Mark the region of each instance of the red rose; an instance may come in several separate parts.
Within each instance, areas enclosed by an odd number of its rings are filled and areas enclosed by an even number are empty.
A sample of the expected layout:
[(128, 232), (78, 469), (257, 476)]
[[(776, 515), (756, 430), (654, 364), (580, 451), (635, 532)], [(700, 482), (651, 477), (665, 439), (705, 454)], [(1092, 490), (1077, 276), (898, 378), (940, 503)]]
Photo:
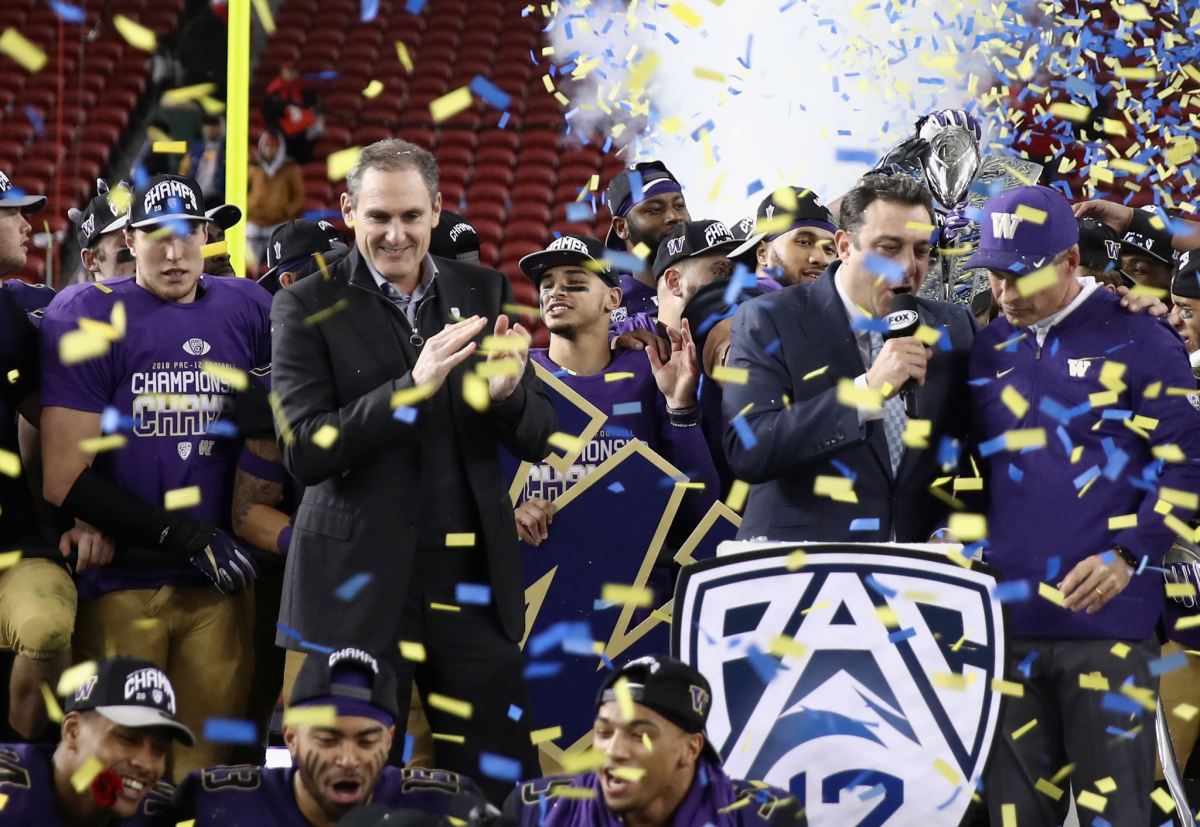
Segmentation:
[(112, 807), (116, 802), (123, 788), (123, 778), (113, 770), (107, 769), (97, 774), (91, 785), (91, 793), (96, 803), (101, 807)]

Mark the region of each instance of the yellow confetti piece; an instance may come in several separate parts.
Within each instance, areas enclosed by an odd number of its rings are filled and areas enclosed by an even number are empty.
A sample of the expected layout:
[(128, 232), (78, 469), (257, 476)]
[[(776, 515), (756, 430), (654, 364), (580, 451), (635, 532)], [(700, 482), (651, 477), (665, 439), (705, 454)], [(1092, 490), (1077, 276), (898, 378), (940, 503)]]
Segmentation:
[(453, 605), (434, 602), (430, 602), (430, 609), (441, 611), (456, 612), (461, 612), (461, 607)]
[(101, 453), (106, 451), (115, 450), (125, 447), (127, 443), (127, 438), (121, 434), (112, 434), (104, 436), (91, 438), (82, 440), (78, 443), (80, 451), (87, 453)]
[(972, 565), (971, 559), (967, 558), (956, 548), (950, 547), (946, 553), (948, 558), (953, 562), (966, 569), (971, 569)]
[(1175, 506), (1189, 510), (1195, 510), (1200, 507), (1200, 496), (1195, 493), (1166, 487), (1162, 487), (1158, 491), (1159, 498)]
[(276, 30), (276, 26), (268, 0), (252, 0), (254, 9), (261, 24), (265, 32), (269, 35), (273, 35)]
[(434, 121), (439, 122), (449, 119), (469, 108), (473, 102), (469, 87), (464, 86), (438, 98), (430, 103), (429, 108)]
[(1107, 803), (1107, 799), (1103, 796), (1091, 792), (1083, 789), (1077, 796), (1076, 801), (1079, 806), (1098, 812), (1103, 812)]
[(110, 339), (91, 330), (81, 329), (67, 332), (59, 339), (59, 356), (61, 363), (68, 366), (84, 361), (106, 355), (110, 348)]
[(524, 354), (529, 348), (529, 341), (520, 335), (504, 336), (487, 335), (482, 339), (480, 350), (484, 352), (493, 353), (515, 352)]
[(893, 609), (888, 606), (880, 606), (875, 609), (875, 614), (882, 623), (889, 628), (898, 628), (900, 624), (899, 618)]
[(582, 451), (586, 443), (580, 437), (574, 436), (560, 432), (555, 432), (548, 437), (547, 442), (550, 446), (568, 452)]
[(1174, 628), (1176, 630), (1183, 630), (1195, 627), (1200, 625), (1200, 615), (1190, 615), (1192, 616), (1180, 617), (1176, 622)]
[(193, 507), (201, 503), (201, 488), (196, 485), (167, 491), (164, 495), (164, 507), (168, 510), (175, 510)]
[(1118, 401), (1119, 394), (1114, 391), (1105, 391), (1093, 393), (1089, 395), (1089, 402), (1093, 408), (1103, 407), (1114, 404)]
[(1165, 593), (1166, 597), (1172, 598), (1191, 597), (1196, 595), (1196, 589), (1192, 584), (1186, 583), (1165, 583)]
[(383, 83), (376, 79), (370, 81), (367, 87), (362, 90), (362, 95), (368, 99), (372, 99), (378, 96), (385, 88)]
[(0, 811), (3, 811), (8, 801), (8, 796), (5, 794), (0, 794)]
[(162, 95), (162, 102), (180, 103), (198, 99), (215, 93), (217, 86), (213, 83), (203, 83), (169, 90)]
[(321, 448), (326, 449), (330, 448), (339, 436), (339, 432), (337, 428), (330, 424), (325, 424), (312, 435), (311, 440), (314, 444)]
[(476, 411), (483, 414), (491, 404), (490, 388), (486, 379), (475, 373), (467, 373), (463, 375), (462, 392), (464, 401)]
[(337, 709), (335, 705), (322, 705), (309, 707), (290, 707), (284, 710), (283, 721), (284, 726), (298, 726), (305, 725), (328, 728), (336, 727)]
[(1084, 105), (1068, 103), (1054, 103), (1049, 108), (1050, 114), (1060, 118), (1077, 122), (1082, 122), (1087, 121), (1091, 113), (1091, 109)]
[(1011, 738), (1015, 741), (1031, 730), (1037, 725), (1037, 718), (1033, 719), (1016, 730), (1011, 734)]
[(807, 647), (790, 637), (784, 636), (773, 636), (770, 641), (768, 647), (769, 653), (778, 657), (788, 657), (803, 658), (807, 653)]
[(1121, 515), (1108, 518), (1108, 526), (1109, 530), (1120, 530), (1128, 528), (1133, 528), (1137, 526), (1137, 513), (1132, 514)]
[(400, 407), (412, 406), (429, 397), (433, 392), (433, 388), (430, 384), (425, 384), (397, 391), (392, 396), (390, 402), (390, 406), (393, 410)]
[(395, 43), (397, 51), (398, 59), (401, 64), (410, 75), (413, 71), (414, 65), (406, 45), (403, 41), (397, 40)]
[(1150, 795), (1155, 804), (1165, 813), (1171, 812), (1175, 807), (1174, 801), (1170, 794), (1163, 788), (1155, 788)]
[(853, 490), (853, 480), (842, 476), (818, 475), (814, 481), (814, 493), (818, 496), (827, 496), (839, 502), (858, 502), (857, 498)]
[(643, 732), (642, 735), (642, 743), (647, 752), (653, 752), (653, 746), (647, 733)]
[(1045, 211), (1022, 204), (1018, 206), (1015, 213), (1016, 217), (1028, 221), (1033, 224), (1040, 225), (1044, 224), (1047, 214)]
[(919, 449), (928, 447), (928, 439), (931, 434), (931, 420), (911, 419), (907, 421), (905, 429), (902, 435), (902, 441), (905, 447)]
[(1026, 448), (1035, 448), (1046, 447), (1046, 433), (1044, 428), (1034, 428), (1032, 429), (1021, 429), (1011, 430), (1005, 433), (1005, 446), (1008, 451), (1022, 450)]
[(982, 491), (984, 487), (982, 478), (978, 477), (960, 478), (955, 478), (953, 486), (954, 491)]
[(830, 608), (831, 604), (829, 601), (823, 601), (822, 603), (812, 606), (807, 609), (801, 611), (802, 616), (807, 614)]
[(991, 685), (992, 690), (996, 691), (1003, 695), (1015, 697), (1024, 697), (1024, 689), (1023, 684), (1004, 680), (996, 678), (992, 680)]
[(1012, 385), (1006, 385), (1001, 394), (1001, 400), (1018, 419), (1023, 419), (1029, 408), (1029, 403)]
[(1139, 415), (1135, 415), (1132, 420), (1133, 426), (1140, 428), (1146, 431), (1151, 431), (1157, 428), (1159, 420), (1152, 418)]
[(484, 361), (477, 365), (475, 371), (476, 375), (484, 379), (488, 379), (496, 376), (515, 375), (522, 371), (521, 360), (514, 358)]
[(647, 772), (644, 768), (629, 766), (618, 766), (611, 769), (611, 774), (615, 777), (635, 783), (639, 783)]
[(960, 540), (968, 543), (985, 538), (987, 534), (987, 525), (986, 516), (979, 514), (966, 514), (960, 513), (950, 515), (947, 527), (950, 533)]
[(960, 780), (960, 775), (941, 758), (936, 758), (933, 763), (933, 768), (947, 780), (952, 785), (957, 785)]
[(402, 659), (418, 662), (424, 662), (426, 659), (426, 651), (424, 646), (421, 642), (405, 641), (399, 641), (399, 647)]
[(720, 83), (725, 83), (725, 74), (718, 71), (706, 69), (699, 67), (694, 67), (694, 76), (701, 79), (713, 81)]
[(628, 681), (625, 677), (621, 677), (614, 683), (613, 688), (622, 721), (630, 721), (634, 720), (636, 713), (635, 707)]
[(941, 338), (941, 333), (938, 329), (930, 327), (926, 325), (920, 325), (914, 335), (917, 339), (928, 347), (931, 347), (939, 342)]
[(0, 36), (0, 53), (7, 55), (28, 71), (32, 73), (39, 72), (45, 65), (48, 59), (46, 54), (35, 44), (27, 39), (14, 28), (7, 28)]
[(446, 547), (474, 547), (476, 541), (474, 533), (447, 533), (445, 540)]
[(748, 369), (744, 368), (736, 368), (723, 365), (715, 365), (712, 370), (712, 378), (715, 380), (740, 385), (744, 385), (748, 383)]
[(923, 232), (932, 232), (937, 228), (934, 226), (923, 222), (915, 221), (908, 221), (906, 224), (906, 229), (915, 230)]
[(537, 745), (546, 742), (550, 742), (559, 738), (563, 735), (561, 726), (556, 726), (533, 731), (530, 734), (532, 744)]
[(153, 31), (125, 16), (117, 14), (113, 18), (113, 25), (121, 36), (131, 45), (140, 50), (152, 53), (157, 50), (157, 40)]
[(1056, 801), (1060, 799), (1064, 791), (1047, 780), (1039, 778), (1035, 785), (1036, 789)]
[(631, 372), (616, 372), (605, 375), (605, 382), (619, 381), (634, 378), (635, 374)]
[(562, 758), (563, 772), (570, 774), (576, 774), (592, 770), (604, 765), (607, 759), (604, 753), (590, 748), (575, 755), (567, 755)]
[(933, 682), (935, 686), (956, 691), (965, 691), (967, 686), (966, 679), (964, 675), (956, 673), (938, 672), (934, 672), (933, 677)]
[(184, 141), (155, 141), (152, 145), (152, 152), (162, 154), (183, 154), (187, 152), (187, 143)]
[(434, 740), (438, 740), (461, 744), (465, 742), (465, 736), (461, 735), (457, 735), (440, 733), (432, 733), (432, 737)]
[(828, 371), (829, 366), (826, 365), (822, 367), (809, 372), (802, 377), (802, 381), (806, 381), (817, 376), (822, 375)]
[(725, 505), (735, 512), (740, 512), (744, 506), (750, 489), (749, 484), (741, 480), (735, 480), (731, 485)]
[(1066, 596), (1056, 588), (1043, 582), (1038, 585), (1038, 594), (1042, 597), (1057, 605), (1061, 606)]
[(1017, 279), (1017, 288), (1020, 296), (1025, 297), (1036, 294), (1057, 284), (1059, 278), (1057, 269), (1053, 266), (1047, 266)]
[(56, 724), (60, 724), (64, 716), (61, 708), (54, 694), (48, 685), (43, 682), (40, 686), (41, 693), (43, 698), (47, 716), (49, 720)]
[(1094, 672), (1086, 674), (1079, 673), (1079, 688), (1100, 691), (1109, 691), (1109, 684), (1108, 679), (1098, 672)]
[(100, 760), (94, 756), (90, 756), (73, 774), (70, 779), (70, 783), (76, 792), (81, 794), (88, 789), (95, 778), (105, 768)]
[(677, 19), (686, 25), (692, 28), (698, 27), (702, 22), (702, 17), (686, 5), (680, 2), (674, 2), (668, 7), (668, 11)]
[(208, 258), (228, 252), (227, 242), (224, 240), (203, 245), (200, 252), (202, 257)]
[(7, 569), (19, 562), (23, 555), (23, 551), (18, 550), (0, 553), (0, 571)]
[(1099, 792), (1105, 795), (1111, 794), (1113, 792), (1117, 789), (1117, 784), (1110, 776), (1095, 782), (1095, 785)]
[(1167, 462), (1182, 462), (1187, 458), (1177, 444), (1172, 443), (1153, 446), (1151, 449), (1152, 455)]
[(471, 719), (473, 712), (472, 703), (452, 698), (435, 693), (429, 693), (427, 700), (428, 705), (433, 708), (464, 719)]
[(201, 369), (237, 390), (245, 390), (248, 386), (248, 376), (246, 372), (238, 368), (204, 359), (201, 363)]
[(1130, 3), (1126, 4), (1112, 3), (1114, 10), (1124, 19), (1131, 22), (1143, 22), (1152, 20), (1150, 13), (1142, 3)]
[(805, 566), (807, 555), (804, 550), (800, 549), (791, 552), (785, 560), (785, 568), (789, 571), (795, 571)]
[(1200, 708), (1186, 703), (1181, 703), (1172, 709), (1172, 714), (1186, 721), (1191, 721), (1200, 712)]
[(331, 181), (339, 181), (344, 179), (357, 163), (361, 151), (361, 147), (356, 146), (330, 153), (327, 157), (327, 178)]
[(578, 800), (594, 800), (597, 792), (589, 787), (554, 786), (549, 796), (565, 799)]
[(839, 404), (849, 407), (860, 407), (868, 411), (878, 411), (882, 409), (884, 398), (880, 391), (869, 387), (865, 388), (858, 388), (852, 379), (843, 377), (839, 380), (837, 388), (837, 400)]
[(607, 583), (602, 586), (601, 600), (613, 603), (630, 604), (639, 607), (649, 607), (653, 602), (653, 591), (648, 588), (640, 588), (621, 584)]
[(1002, 818), (1002, 827), (1019, 827), (1016, 812), (1016, 808), (1014, 804), (1002, 804), (1001, 808)]

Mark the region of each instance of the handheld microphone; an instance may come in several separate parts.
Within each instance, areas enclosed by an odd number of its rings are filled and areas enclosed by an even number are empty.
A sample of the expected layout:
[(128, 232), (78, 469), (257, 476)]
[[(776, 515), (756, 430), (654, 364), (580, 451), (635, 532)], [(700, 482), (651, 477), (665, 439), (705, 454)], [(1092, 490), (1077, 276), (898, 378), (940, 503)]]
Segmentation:
[[(917, 298), (910, 293), (901, 293), (894, 296), (891, 305), (891, 311), (885, 318), (889, 330), (883, 334), (883, 340), (914, 336), (920, 324)], [(916, 419), (916, 386), (914, 380), (909, 379), (902, 387), (900, 392), (904, 400), (906, 413), (910, 419)]]

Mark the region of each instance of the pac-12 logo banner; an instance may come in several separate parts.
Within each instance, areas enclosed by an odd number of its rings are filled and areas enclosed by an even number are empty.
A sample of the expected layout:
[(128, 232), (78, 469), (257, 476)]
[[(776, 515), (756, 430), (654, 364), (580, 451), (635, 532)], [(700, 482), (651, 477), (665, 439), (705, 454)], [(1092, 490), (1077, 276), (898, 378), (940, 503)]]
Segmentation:
[(965, 570), (942, 555), (887, 545), (810, 544), (788, 562), (799, 547), (791, 543), (702, 561), (684, 568), (677, 586), (672, 631), (672, 651), (706, 675), (713, 689), (713, 706), (706, 729), (730, 776), (758, 780), (787, 789), (799, 798), (813, 827), (959, 827), (967, 822), (971, 798), (984, 771), (999, 718), (1001, 695), (992, 689), (992, 680), (1003, 676), (1006, 625), (1000, 603), (993, 598), (996, 570), (977, 564)]

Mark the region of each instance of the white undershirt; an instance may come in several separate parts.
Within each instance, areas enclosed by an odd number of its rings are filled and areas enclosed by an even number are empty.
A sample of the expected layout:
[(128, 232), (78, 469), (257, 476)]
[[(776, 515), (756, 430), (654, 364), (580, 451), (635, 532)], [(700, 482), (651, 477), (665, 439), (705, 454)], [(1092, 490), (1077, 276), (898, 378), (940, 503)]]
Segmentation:
[(1068, 306), (1055, 313), (1029, 325), (1029, 329), (1033, 331), (1036, 337), (1038, 348), (1042, 346), (1049, 331), (1052, 327), (1060, 322), (1069, 314), (1079, 306), (1097, 289), (1101, 286), (1093, 277), (1076, 277), (1076, 281), (1080, 284), (1081, 290)]

